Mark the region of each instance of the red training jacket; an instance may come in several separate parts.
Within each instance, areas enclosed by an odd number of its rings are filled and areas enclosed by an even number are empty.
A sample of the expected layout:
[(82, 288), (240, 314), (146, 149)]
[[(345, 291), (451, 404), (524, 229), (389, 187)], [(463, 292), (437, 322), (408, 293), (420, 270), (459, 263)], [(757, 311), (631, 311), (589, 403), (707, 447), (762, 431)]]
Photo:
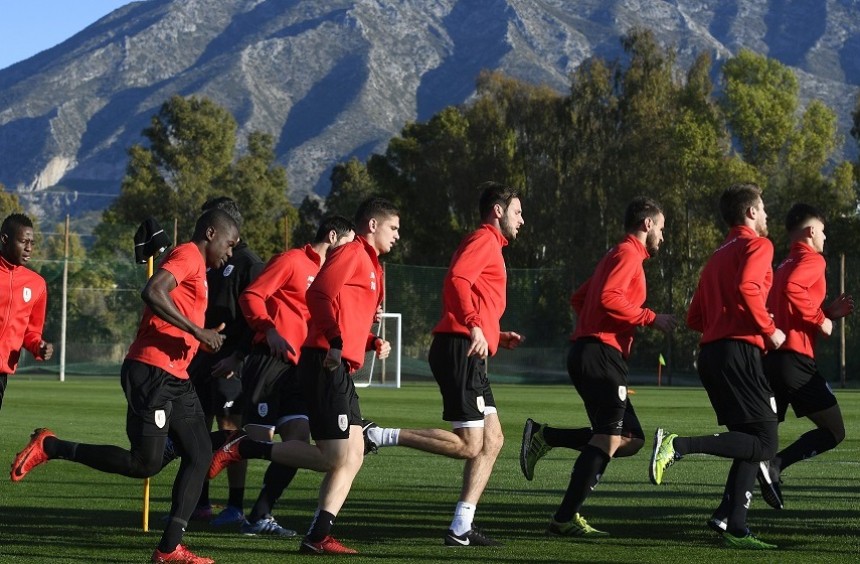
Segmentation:
[(442, 317), (432, 333), (452, 333), (470, 336), (471, 327), (480, 327), (487, 341), (489, 356), (494, 355), (498, 348), (500, 337), (500, 320), (506, 308), (506, 271), (502, 248), (509, 243), (497, 228), (488, 224), (482, 224), (478, 229), (464, 238), (453, 256), (443, 284)]
[(628, 234), (622, 241), (608, 251), (600, 261), (591, 277), (572, 294), (571, 303), (578, 317), (575, 329), (571, 337), (571, 341), (584, 337), (596, 337), (603, 343), (620, 351), (625, 359), (630, 355), (636, 327), (651, 325), (656, 318), (656, 312), (643, 307), (646, 297), (646, 280), (642, 262), (650, 256), (644, 245), (635, 236)]
[(321, 258), (309, 244), (300, 249), (292, 249), (273, 257), (258, 276), (245, 290), (239, 298), (239, 304), (249, 325), (255, 332), (252, 344), (267, 344), (266, 332), (273, 327), (293, 348), (295, 353), (288, 353), (288, 358), (293, 364), (297, 364), (301, 347), (307, 336), (307, 323), (310, 317), (306, 300), (306, 292), (320, 270)]
[(329, 341), (339, 337), (343, 340), (342, 359), (348, 363), (352, 373), (364, 364), (365, 351), (371, 348), (376, 336), (369, 332), (375, 318), (377, 308), (383, 301), (383, 272), (376, 250), (360, 235), (354, 241), (340, 246), (329, 253), (315, 280), (307, 290), (306, 299), (311, 318), (308, 327), (308, 335), (303, 346), (329, 350)]
[(46, 283), (40, 275), (22, 265), (13, 265), (0, 255), (0, 374), (15, 374), (22, 347), (31, 352), (36, 360), (43, 360), (39, 350), (45, 320), (47, 300)]
[(723, 339), (732, 339), (747, 342), (765, 350), (763, 335), (772, 335), (777, 328), (766, 307), (767, 295), (772, 284), (773, 274), (772, 270), (773, 246), (770, 240), (757, 234), (752, 228), (745, 226), (735, 226), (729, 232), (724, 242), (713, 254), (703, 269), (688, 312), (687, 323), (690, 328), (703, 333), (700, 345)]
[[(155, 315), (150, 308), (146, 305), (136, 338), (129, 348), (126, 358), (146, 363), (160, 368), (180, 379), (188, 379), (187, 367), (199, 348), (199, 342), (195, 337)], [(195, 243), (189, 242), (178, 246), (172, 249), (158, 268), (170, 272), (178, 285), (170, 292), (170, 296), (178, 310), (193, 323), (202, 327), (205, 322), (205, 313), (207, 305), (207, 290), (206, 267), (203, 256)]]
[(786, 340), (779, 350), (788, 350), (814, 358), (814, 348), (819, 329), (826, 317), (821, 307), (826, 294), (826, 281), (825, 276), (826, 262), (823, 256), (803, 242), (795, 242), (791, 247), (789, 255), (779, 266), (774, 274), (774, 283), (767, 300), (768, 308), (774, 316), (775, 325), (785, 332)]

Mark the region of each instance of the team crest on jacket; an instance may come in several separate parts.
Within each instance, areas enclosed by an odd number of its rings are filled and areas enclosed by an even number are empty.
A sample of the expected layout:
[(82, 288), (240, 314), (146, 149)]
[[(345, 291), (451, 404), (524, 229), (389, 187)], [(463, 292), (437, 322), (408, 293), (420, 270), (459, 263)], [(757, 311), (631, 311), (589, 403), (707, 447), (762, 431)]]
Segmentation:
[(346, 414), (342, 414), (338, 415), (338, 426), (341, 431), (346, 431), (348, 427), (348, 418)]
[(232, 273), (234, 269), (234, 265), (230, 264), (228, 264), (224, 269), (223, 273), (223, 277), (229, 277), (231, 273)]
[(23, 290), (23, 299), (25, 303), (27, 303), (31, 300), (32, 296), (32, 290), (28, 287), (24, 287)]
[(627, 390), (626, 386), (619, 386), (618, 389), (618, 396), (621, 401), (625, 401), (627, 397)]
[(261, 417), (266, 417), (268, 413), (268, 404), (266, 403), (260, 403), (257, 408), (258, 414)]
[(166, 415), (165, 410), (156, 410), (154, 414), (154, 421), (156, 425), (159, 429), (164, 428), (166, 421)]

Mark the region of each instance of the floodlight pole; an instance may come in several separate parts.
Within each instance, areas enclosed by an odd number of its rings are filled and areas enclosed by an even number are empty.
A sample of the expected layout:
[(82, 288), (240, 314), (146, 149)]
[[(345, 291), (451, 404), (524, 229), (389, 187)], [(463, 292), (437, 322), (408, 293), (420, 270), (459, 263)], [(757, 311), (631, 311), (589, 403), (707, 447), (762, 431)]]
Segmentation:
[(64, 383), (65, 379), (66, 355), (67, 326), (68, 276), (69, 248), (70, 217), (68, 213), (65, 222), (65, 232), (64, 255), (63, 267), (62, 290), (61, 323), (59, 371), (59, 381)]

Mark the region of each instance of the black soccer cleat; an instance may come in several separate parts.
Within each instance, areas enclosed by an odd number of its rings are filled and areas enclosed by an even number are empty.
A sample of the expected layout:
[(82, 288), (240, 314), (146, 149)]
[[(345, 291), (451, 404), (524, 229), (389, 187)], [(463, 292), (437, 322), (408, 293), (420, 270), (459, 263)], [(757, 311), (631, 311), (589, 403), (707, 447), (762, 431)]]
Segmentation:
[(462, 535), (455, 535), (453, 530), (449, 529), (446, 534), (444, 540), (444, 545), (449, 546), (502, 546), (501, 542), (495, 540), (488, 536), (481, 530), (474, 526), (471, 530)]
[(780, 486), (780, 472), (777, 466), (773, 465), (770, 461), (763, 461), (759, 463), (759, 469), (757, 474), (757, 478), (761, 491), (762, 497), (767, 504), (775, 509), (783, 509), (783, 499)]
[(362, 430), (364, 442), (364, 455), (371, 454), (369, 453), (378, 454), (378, 446), (368, 435), (367, 430), (373, 428), (378, 428), (377, 424), (370, 420), (362, 419)]

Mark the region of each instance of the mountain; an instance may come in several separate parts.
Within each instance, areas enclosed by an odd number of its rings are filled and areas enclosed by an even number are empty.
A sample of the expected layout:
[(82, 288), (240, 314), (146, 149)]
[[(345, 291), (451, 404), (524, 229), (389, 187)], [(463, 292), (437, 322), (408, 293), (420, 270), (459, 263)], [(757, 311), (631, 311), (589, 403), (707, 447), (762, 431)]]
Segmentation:
[(680, 67), (687, 68), (698, 53), (710, 51), (718, 63), (745, 47), (791, 65), (800, 79), (803, 99), (820, 98), (837, 112), (846, 137), (860, 76), (860, 5), (857, 0), (576, 0), (151, 0), (129, 3), (54, 48), (0, 71), (0, 182), (48, 207), (58, 184), (71, 191), (63, 203), (78, 211), (104, 208), (119, 189), (126, 162), (126, 148), (142, 140), (140, 132), (169, 95), (204, 95), (229, 109), (239, 122), (241, 136), (254, 129), (275, 135), (278, 159), (287, 169), (294, 202), (310, 192), (326, 193), (330, 168), (337, 162), (382, 151), (407, 121), (425, 120), (447, 105), (463, 103), (473, 94), (475, 79), (481, 69), (499, 69), (517, 78), (567, 91), (569, 74), (587, 57), (617, 58), (621, 53), (619, 37), (635, 25), (651, 28), (662, 43), (676, 45)]

